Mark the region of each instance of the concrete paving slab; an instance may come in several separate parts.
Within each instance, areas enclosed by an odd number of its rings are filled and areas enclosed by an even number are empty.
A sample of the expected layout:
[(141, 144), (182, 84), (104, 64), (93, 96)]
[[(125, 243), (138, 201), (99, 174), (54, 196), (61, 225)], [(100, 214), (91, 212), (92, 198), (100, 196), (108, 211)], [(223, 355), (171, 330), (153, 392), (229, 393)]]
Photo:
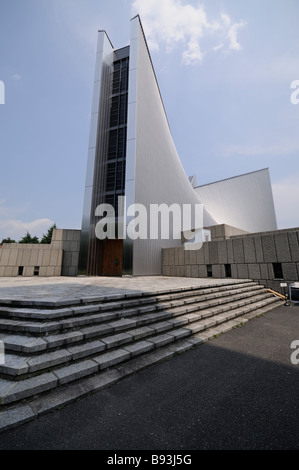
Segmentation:
[[(238, 281), (223, 279), (176, 278), (159, 276), (147, 277), (122, 277), (118, 278), (100, 277), (93, 277), (77, 276), (79, 277), (25, 278), (20, 277), (12, 278), (0, 278), (0, 303), (11, 305), (12, 301), (15, 303), (19, 301), (27, 301), (28, 307), (34, 301), (44, 305), (48, 302), (49, 306), (65, 305), (71, 299), (79, 305), (81, 299), (92, 301), (99, 300), (104, 300), (109, 297), (111, 299), (115, 296), (121, 297), (125, 296), (129, 298), (136, 295), (149, 294), (157, 295), (168, 290), (174, 291), (192, 288), (194, 289), (220, 285), (218, 286), (232, 285)], [(244, 282), (252, 282), (249, 280), (244, 280)]]

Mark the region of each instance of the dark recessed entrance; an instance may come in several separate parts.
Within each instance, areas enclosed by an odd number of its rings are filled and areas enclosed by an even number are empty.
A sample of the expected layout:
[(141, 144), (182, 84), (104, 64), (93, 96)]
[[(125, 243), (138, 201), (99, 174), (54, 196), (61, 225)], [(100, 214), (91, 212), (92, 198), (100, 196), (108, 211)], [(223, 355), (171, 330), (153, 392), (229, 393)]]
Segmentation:
[(123, 267), (122, 263), (123, 255), (123, 240), (106, 240), (104, 244), (103, 263), (102, 276), (121, 276)]

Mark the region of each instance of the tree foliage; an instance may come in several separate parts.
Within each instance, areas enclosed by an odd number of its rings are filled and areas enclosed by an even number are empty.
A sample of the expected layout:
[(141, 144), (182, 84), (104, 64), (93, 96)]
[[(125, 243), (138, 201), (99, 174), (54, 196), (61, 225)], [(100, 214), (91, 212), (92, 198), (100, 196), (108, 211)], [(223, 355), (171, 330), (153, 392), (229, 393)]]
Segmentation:
[(48, 230), (46, 234), (45, 233), (40, 241), (39, 240), (37, 236), (31, 236), (31, 234), (27, 231), (26, 235), (24, 237), (23, 236), (19, 242), (17, 242), (9, 237), (3, 239), (1, 243), (0, 244), (1, 245), (5, 243), (10, 243), (31, 244), (51, 244), (53, 232), (53, 230), (57, 228), (55, 222)]
[(47, 234), (44, 234), (40, 242), (42, 244), (51, 244), (53, 232), (53, 230), (57, 228), (55, 222), (48, 230)]
[(3, 239), (0, 244), (1, 245), (5, 243), (8, 244), (12, 243), (16, 243), (17, 242), (9, 237), (8, 237), (4, 239)]
[(27, 234), (18, 242), (21, 244), (37, 244), (39, 243), (39, 239), (35, 235), (33, 238), (27, 230)]

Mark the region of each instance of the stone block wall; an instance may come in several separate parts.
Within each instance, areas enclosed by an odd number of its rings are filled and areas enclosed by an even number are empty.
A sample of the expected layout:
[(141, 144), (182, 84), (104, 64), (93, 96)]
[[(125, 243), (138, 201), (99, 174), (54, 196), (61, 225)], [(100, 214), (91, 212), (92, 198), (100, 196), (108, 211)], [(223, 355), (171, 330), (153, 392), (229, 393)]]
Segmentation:
[(226, 224), (221, 224), (214, 226), (206, 227), (207, 230), (210, 230), (212, 240), (219, 240), (231, 238), (233, 236), (247, 234), (248, 232)]
[(78, 272), (78, 267), (80, 244), (80, 238), (81, 230), (70, 230), (64, 229), (62, 230), (53, 230), (52, 243), (53, 248), (57, 248), (59, 247), (63, 250), (63, 254), (61, 276), (77, 276)]
[(63, 230), (57, 229), (53, 231), (52, 243), (48, 245), (38, 244), (3, 244), (0, 248), (0, 277), (9, 277), (22, 276), (26, 277), (37, 276), (43, 277), (64, 276), (76, 276), (78, 271), (78, 264), (80, 241), (80, 230)]
[[(186, 251), (183, 247), (162, 249), (162, 272), (164, 276), (201, 277), (205, 278), (209, 277), (220, 278), (231, 277), (237, 279), (253, 279), (268, 287), (280, 292), (282, 279), (289, 283), (299, 281), (299, 228), (270, 232), (239, 235), (221, 239), (213, 238), (211, 242), (205, 242), (200, 250), (194, 251)], [(278, 272), (282, 271), (282, 275)]]
[(37, 276), (47, 277), (52, 276), (60, 276), (61, 274), (62, 259), (63, 255), (62, 249), (55, 249), (48, 245), (22, 244), (4, 244), (0, 249), (0, 277), (8, 277), (21, 276), (28, 277), (36, 275)]

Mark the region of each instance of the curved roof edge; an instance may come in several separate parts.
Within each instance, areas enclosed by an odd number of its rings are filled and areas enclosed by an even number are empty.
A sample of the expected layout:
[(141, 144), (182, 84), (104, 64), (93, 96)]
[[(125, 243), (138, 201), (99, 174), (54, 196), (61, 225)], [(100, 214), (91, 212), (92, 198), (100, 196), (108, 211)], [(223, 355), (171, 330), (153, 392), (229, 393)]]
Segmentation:
[(269, 168), (265, 168), (263, 169), (257, 170), (250, 172), (245, 173), (240, 175), (236, 175), (232, 177), (226, 178), (212, 182), (201, 185), (195, 186), (194, 190), (195, 189), (199, 188), (203, 188), (203, 187), (228, 181), (239, 178), (248, 176), (253, 174), (256, 173), (267, 171), (269, 172)]
[(164, 103), (161, 92), (156, 73), (151, 54), (149, 48), (147, 40), (145, 34), (140, 15), (138, 14), (136, 15), (131, 20), (131, 22), (136, 19), (138, 19), (140, 25), (144, 40), (147, 50), (152, 67), (154, 74), (156, 82), (159, 92), (161, 100), (164, 110), (168, 125), (170, 130), (171, 130), (170, 124), (169, 121)]

